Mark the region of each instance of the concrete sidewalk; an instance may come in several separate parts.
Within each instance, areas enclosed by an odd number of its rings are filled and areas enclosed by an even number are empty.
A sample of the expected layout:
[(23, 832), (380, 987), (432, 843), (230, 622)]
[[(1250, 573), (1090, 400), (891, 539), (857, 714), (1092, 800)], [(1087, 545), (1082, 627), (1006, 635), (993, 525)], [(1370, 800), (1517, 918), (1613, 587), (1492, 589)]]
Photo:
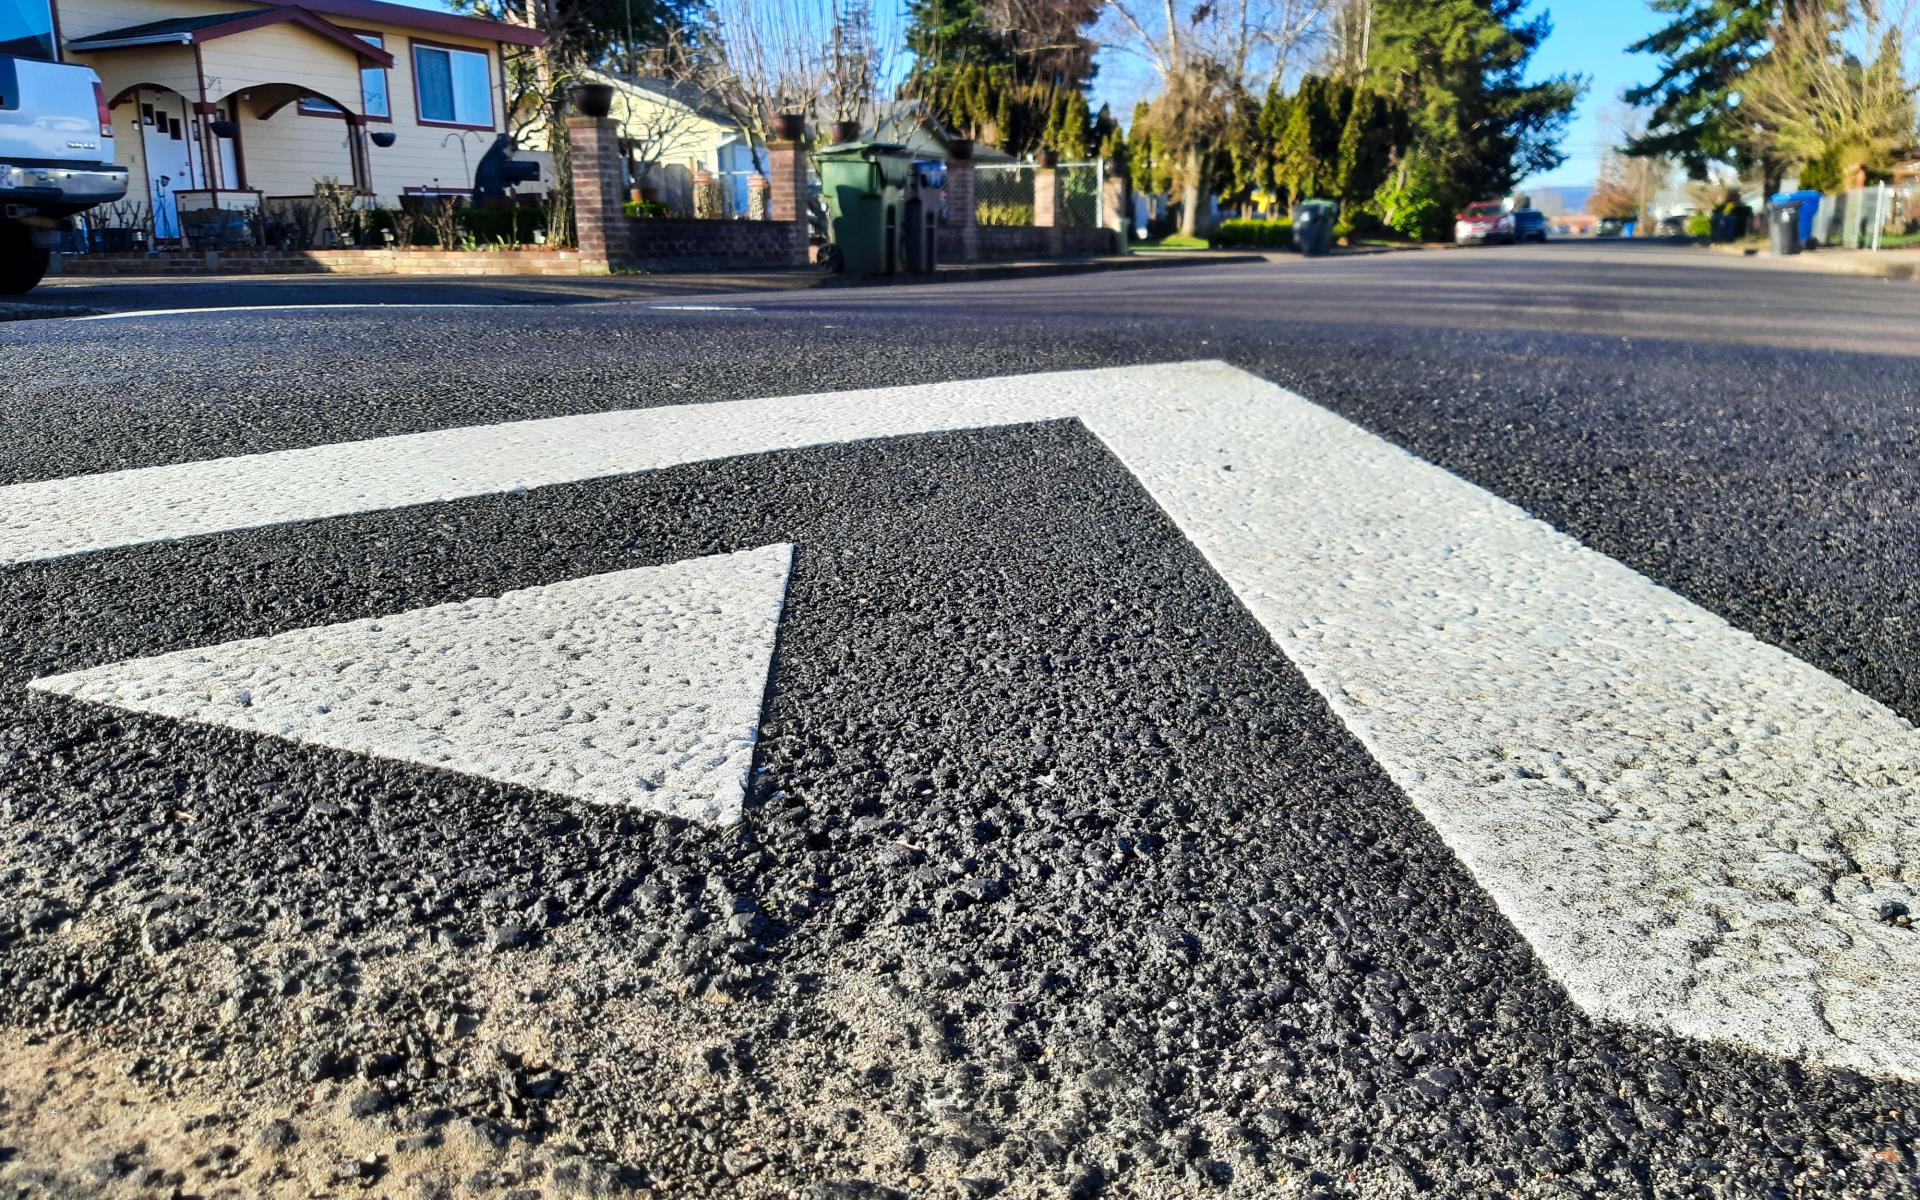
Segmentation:
[(1772, 267), (1851, 275), (1900, 281), (1920, 281), (1920, 249), (1906, 248), (1880, 251), (1823, 249), (1806, 251), (1798, 255), (1776, 256), (1770, 250), (1733, 243), (1722, 243), (1709, 248), (1716, 253), (1742, 256)]

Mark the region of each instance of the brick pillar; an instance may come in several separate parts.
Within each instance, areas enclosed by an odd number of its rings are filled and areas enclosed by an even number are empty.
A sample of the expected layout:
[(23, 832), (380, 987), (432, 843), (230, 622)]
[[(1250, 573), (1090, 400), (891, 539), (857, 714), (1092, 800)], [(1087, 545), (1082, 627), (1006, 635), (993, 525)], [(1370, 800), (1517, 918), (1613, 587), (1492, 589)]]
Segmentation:
[(619, 123), (609, 118), (574, 116), (566, 120), (571, 145), (575, 218), (583, 273), (605, 273), (630, 259), (630, 229), (621, 204), (624, 191), (624, 160), (619, 147)]
[(1034, 203), (1034, 226), (1052, 229), (1058, 224), (1059, 210), (1059, 183), (1057, 170), (1049, 167), (1038, 167), (1034, 173), (1033, 191)]
[(979, 252), (977, 197), (977, 180), (975, 164), (971, 159), (972, 145), (968, 142), (963, 145), (957, 141), (951, 145), (947, 171), (947, 224), (958, 231), (960, 244), (960, 262), (978, 262)]
[(1064, 250), (1060, 230), (1060, 182), (1057, 169), (1049, 167), (1037, 167), (1034, 173), (1034, 225), (1048, 230), (1047, 256), (1060, 256)]
[(1114, 253), (1125, 254), (1128, 250), (1132, 229), (1132, 198), (1129, 177), (1110, 159), (1106, 165), (1107, 174), (1103, 186), (1103, 205), (1106, 217), (1106, 226), (1114, 236)]
[(794, 228), (792, 265), (803, 266), (810, 262), (807, 203), (808, 186), (807, 161), (804, 145), (798, 141), (774, 141), (767, 146), (769, 165), (769, 212), (771, 221), (791, 223)]

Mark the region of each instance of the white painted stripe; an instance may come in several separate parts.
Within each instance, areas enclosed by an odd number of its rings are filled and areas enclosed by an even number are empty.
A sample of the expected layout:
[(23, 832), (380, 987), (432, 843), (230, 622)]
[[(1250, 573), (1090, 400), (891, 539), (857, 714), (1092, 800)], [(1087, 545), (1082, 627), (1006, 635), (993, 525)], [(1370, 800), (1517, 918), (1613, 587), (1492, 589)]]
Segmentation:
[(213, 306), (208, 307), (141, 310), (96, 314), (69, 318), (75, 321), (103, 321), (166, 316), (226, 313), (372, 309), (457, 309), (530, 307), (523, 304), (433, 303), (394, 303), (348, 302), (333, 304), (308, 304)]
[(480, 426), (0, 487), (0, 564), (215, 532), (552, 485), (761, 451), (943, 429), (1071, 416), (1089, 384), (1152, 395), (1153, 376), (1120, 371), (1032, 376), (996, 381), (833, 393), (821, 398), (777, 398), (716, 405), (687, 405)]
[(694, 312), (752, 312), (758, 310), (750, 306), (720, 305), (654, 305), (649, 307), (655, 311)]
[(721, 823), (738, 821), (793, 550), (785, 544), (579, 579), (374, 618), (191, 649), (35, 680), (31, 688), (113, 706), (476, 775), (590, 801)]
[(860, 438), (1078, 416), (1129, 467), (1480, 880), (1577, 1001), (1599, 1015), (1846, 1067), (1920, 1078), (1920, 1031), (1906, 1010), (1920, 990), (1920, 936), (1873, 920), (1873, 902), (1911, 898), (1911, 865), (1920, 859), (1920, 734), (1887, 709), (1463, 481), (1268, 383), (1215, 362), (1020, 377), (608, 414), (472, 428), (0, 489), (0, 557), (14, 562), (155, 540), (657, 468), (675, 463)]

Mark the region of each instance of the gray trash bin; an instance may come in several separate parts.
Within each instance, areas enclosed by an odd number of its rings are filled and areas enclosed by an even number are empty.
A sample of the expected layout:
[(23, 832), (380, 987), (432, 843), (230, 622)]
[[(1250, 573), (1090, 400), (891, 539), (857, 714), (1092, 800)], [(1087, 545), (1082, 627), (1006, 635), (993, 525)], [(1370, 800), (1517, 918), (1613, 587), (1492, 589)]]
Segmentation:
[(917, 273), (930, 273), (936, 271), (939, 261), (939, 237), (946, 182), (946, 164), (940, 161), (920, 160), (915, 162), (903, 206), (906, 270)]
[(1329, 254), (1333, 245), (1334, 229), (1339, 209), (1338, 203), (1332, 200), (1311, 199), (1302, 201), (1293, 208), (1293, 234), (1295, 245), (1303, 256), (1323, 256)]
[(1772, 253), (1777, 256), (1796, 255), (1803, 251), (1800, 236), (1801, 221), (1799, 201), (1788, 201), (1775, 204), (1769, 211), (1769, 228)]

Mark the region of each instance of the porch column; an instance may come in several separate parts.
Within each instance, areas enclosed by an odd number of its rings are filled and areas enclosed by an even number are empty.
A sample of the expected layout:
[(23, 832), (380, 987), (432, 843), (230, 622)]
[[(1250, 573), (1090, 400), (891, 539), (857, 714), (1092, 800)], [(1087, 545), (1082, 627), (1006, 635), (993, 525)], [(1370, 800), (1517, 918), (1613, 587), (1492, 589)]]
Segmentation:
[(194, 103), (192, 107), (199, 127), (199, 138), (207, 185), (215, 194), (215, 206), (219, 208), (217, 192), (232, 185), (225, 178), (217, 139), (211, 128), (212, 122), (218, 118), (219, 105), (202, 100)]
[(773, 221), (790, 223), (793, 227), (793, 250), (792, 265), (805, 266), (810, 258), (807, 203), (808, 191), (807, 160), (803, 142), (797, 141), (774, 141), (767, 146), (770, 179), (769, 214)]
[(976, 164), (973, 160), (973, 144), (971, 140), (955, 139), (948, 144), (947, 189), (947, 224), (956, 230), (960, 246), (959, 261), (968, 262), (979, 261), (979, 243)]
[(572, 154), (573, 197), (577, 238), (584, 273), (605, 273), (632, 258), (630, 231), (623, 207), (625, 163), (619, 144), (619, 123), (611, 118), (572, 116), (566, 121)]
[(351, 182), (356, 193), (370, 193), (371, 189), (364, 116), (344, 111), (343, 118), (348, 130), (348, 135)]

